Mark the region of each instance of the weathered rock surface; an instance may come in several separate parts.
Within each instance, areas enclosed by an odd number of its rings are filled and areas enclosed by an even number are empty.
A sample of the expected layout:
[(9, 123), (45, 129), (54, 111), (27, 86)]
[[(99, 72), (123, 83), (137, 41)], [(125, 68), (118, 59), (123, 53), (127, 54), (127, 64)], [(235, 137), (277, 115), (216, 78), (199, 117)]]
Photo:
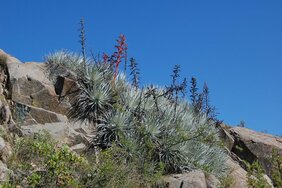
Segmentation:
[(21, 63), (21, 61), (14, 57), (9, 54), (8, 54), (1, 49), (0, 50), (0, 56), (7, 56), (7, 64), (14, 63)]
[(219, 130), (218, 134), (221, 139), (223, 142), (225, 146), (228, 150), (229, 151), (231, 151), (234, 145), (234, 141), (235, 142), (233, 137), (230, 134), (228, 130), (228, 127), (224, 124), (220, 124), (222, 125), (218, 126), (218, 132)]
[(65, 121), (67, 122), (59, 122), (40, 124), (27, 125), (22, 127), (22, 134), (26, 136), (32, 135), (39, 132), (44, 130), (50, 133), (54, 139), (63, 143), (65, 143), (73, 147), (74, 150), (78, 150), (80, 151), (87, 146), (88, 146), (94, 137), (93, 131), (91, 126), (84, 123), (80, 123), (76, 122), (76, 123), (69, 122)]
[(52, 111), (44, 110), (46, 109), (39, 108), (32, 106), (28, 106), (30, 110), (29, 113), (30, 117), (34, 119), (36, 123), (41, 124), (47, 123), (60, 122), (65, 122), (67, 121), (67, 117), (64, 115), (56, 113)]
[(4, 149), (6, 148), (6, 144), (3, 138), (1, 136), (0, 138), (0, 153), (2, 154)]
[(164, 177), (165, 187), (168, 188), (217, 188), (219, 185), (219, 181), (213, 176), (208, 176), (206, 177), (205, 173), (199, 170), (195, 170), (184, 174), (175, 174), (167, 176)]
[(46, 71), (46, 65), (43, 63), (30, 63), (12, 63), (7, 66), (9, 71), (12, 88), (12, 100), (15, 102), (38, 108), (45, 109), (43, 110), (49, 111), (60, 114), (66, 114), (67, 110), (69, 106), (63, 103), (60, 103), (59, 98), (55, 91), (53, 83), (47, 78)]
[[(69, 72), (68, 77), (60, 76), (60, 75), (50, 78), (47, 70), (48, 66), (44, 63), (29, 62), (23, 63), (20, 61), (1, 50), (0, 51), (0, 55), (5, 56), (7, 61), (3, 68), (0, 71), (0, 80), (3, 86), (3, 91), (6, 89), (9, 94), (9, 100), (12, 101), (15, 115), (22, 128), (21, 133), (23, 135), (28, 135), (36, 133), (42, 130), (50, 132), (53, 137), (58, 140), (73, 146), (75, 150), (80, 150), (85, 146), (89, 145), (95, 134), (94, 133), (93, 126), (80, 122), (69, 122), (66, 115), (71, 104), (65, 99), (72, 95), (79, 88), (74, 80), (75, 76)], [(9, 107), (11, 106), (6, 100), (8, 95), (0, 95), (0, 112), (2, 124), (11, 120), (12, 114)], [(66, 71), (62, 66), (60, 69), (62, 73)], [(7, 83), (9, 83), (9, 88), (7, 87)], [(63, 96), (64, 100), (61, 99)], [(55, 67), (56, 70), (59, 69)]]
[(4, 95), (2, 94), (0, 94), (0, 124), (6, 124), (6, 125), (10, 123), (12, 119), (12, 114), (10, 109), (9, 106), (8, 102), (6, 100)]
[(264, 173), (263, 177), (270, 186), (272, 188), (274, 188), (272, 180), (268, 177), (270, 176), (268, 176), (265, 174)]
[(279, 154), (282, 155), (282, 138), (280, 137), (275, 136), (263, 133), (256, 132), (252, 130), (246, 128), (240, 127), (235, 127), (230, 129), (230, 134), (234, 137), (235, 141), (234, 147), (232, 148), (232, 152), (234, 152), (238, 157), (251, 163), (256, 160), (259, 160), (263, 166), (265, 170), (268, 175), (270, 174), (270, 169), (271, 165), (269, 161), (269, 157), (270, 157), (273, 149), (277, 149)]
[(3, 140), (4, 142), (2, 143), (2, 147), (3, 147), (0, 152), (0, 160), (5, 163), (7, 163), (9, 159), (10, 156), (11, 158), (12, 152), (12, 148), (9, 142)]
[(12, 171), (8, 169), (6, 164), (4, 164), (1, 160), (0, 163), (0, 182), (4, 182), (9, 180), (9, 178), (12, 173)]
[(248, 187), (247, 178), (247, 173), (239, 164), (234, 161), (230, 159), (228, 159), (227, 162), (228, 167), (230, 168), (230, 172), (229, 175), (231, 178), (232, 182), (230, 186), (230, 187), (235, 188), (246, 188)]
[[(70, 106), (69, 102), (61, 101), (59, 96), (56, 92), (56, 88), (62, 88), (65, 94), (73, 88), (74, 81), (64, 79), (62, 83), (57, 83), (55, 88), (54, 84), (50, 81), (47, 72), (47, 67), (45, 63), (34, 63), (36, 62), (23, 63), (2, 51), (0, 53), (8, 58), (7, 63), (0, 71), (0, 72), (1, 84), (0, 90), (3, 91), (7, 90), (5, 95), (0, 93), (0, 116), (2, 116), (1, 121), (9, 122), (11, 119), (11, 113), (7, 107), (9, 106), (5, 99), (8, 97), (14, 104), (23, 107), (21, 108), (16, 108), (23, 117), (21, 117), (23, 125), (40, 124), (59, 122), (65, 122), (67, 119), (66, 114)], [(1, 72), (2, 69), (5, 69), (5, 71)]]
[(12, 61), (10, 58), (12, 58), (7, 54), (5, 54), (1, 49), (0, 52), (0, 124), (7, 124), (11, 123), (12, 116), (9, 106), (9, 102), (7, 99), (9, 96), (9, 91), (10, 87), (8, 70), (7, 66), (7, 62), (5, 62), (9, 60)]
[(79, 143), (81, 144), (77, 144), (71, 147), (70, 149), (75, 152), (80, 153), (86, 150), (87, 148), (87, 146), (83, 143)]
[(218, 188), (220, 185), (220, 181), (213, 175), (206, 175), (206, 178), (207, 188)]

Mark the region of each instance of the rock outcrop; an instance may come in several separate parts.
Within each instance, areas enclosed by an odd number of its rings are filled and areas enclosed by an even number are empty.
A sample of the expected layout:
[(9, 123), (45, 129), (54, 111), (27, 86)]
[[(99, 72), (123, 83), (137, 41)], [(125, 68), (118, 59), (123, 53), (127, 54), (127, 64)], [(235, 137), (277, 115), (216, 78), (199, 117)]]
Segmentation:
[[(33, 119), (35, 123), (46, 123), (59, 122), (64, 121), (62, 116), (66, 114), (69, 106), (68, 104), (62, 103), (58, 100), (58, 95), (56, 94), (54, 85), (49, 81), (48, 76), (46, 72), (46, 64), (42, 63), (33, 63), (10, 63), (8, 66), (12, 88), (11, 92), (12, 96), (11, 98), (13, 102), (21, 104), (27, 107), (30, 111), (30, 116), (29, 118)], [(29, 122), (32, 120), (26, 120), (23, 122)], [(40, 114), (45, 114), (45, 116), (40, 116)]]
[(36, 133), (42, 130), (46, 130), (54, 136), (54, 138), (71, 146), (76, 146), (73, 150), (81, 150), (83, 145), (86, 147), (94, 136), (92, 126), (84, 122), (70, 122), (66, 116), (70, 105), (69, 100), (66, 99), (77, 90), (76, 82), (69, 78), (58, 76), (55, 81), (50, 78), (48, 71), (48, 67), (46, 63), (28, 62), (24, 63), (0, 50), (0, 56), (3, 60), (0, 59), (0, 92), (0, 112), (1, 120), (0, 124), (13, 124), (9, 127), (13, 127), (15, 123), (13, 122), (12, 113), (14, 118), (21, 126), (21, 135), (28, 135)]
[(256, 132), (252, 130), (246, 128), (240, 127), (234, 127), (229, 130), (235, 141), (232, 151), (233, 152), (240, 158), (250, 163), (255, 162), (253, 161), (257, 160), (262, 164), (264, 169), (269, 176), (270, 172), (271, 164), (269, 160), (270, 157), (273, 149), (277, 149), (278, 153), (282, 156), (282, 138), (280, 137), (275, 136), (263, 133)]
[[(67, 114), (70, 107), (70, 102), (78, 88), (78, 86), (73, 76), (69, 76), (59, 75), (55, 78), (51, 79), (48, 73), (48, 66), (44, 63), (39, 63), (33, 62), (23, 63), (0, 49), (0, 127), (1, 132), (16, 132), (20, 136), (27, 136), (37, 133), (42, 130), (46, 130), (59, 142), (68, 144), (73, 151), (77, 152), (81, 152), (85, 150), (93, 139), (95, 135), (95, 130), (93, 125), (83, 122), (72, 122), (67, 118)], [(267, 175), (270, 175), (271, 164), (269, 158), (273, 148), (277, 149), (280, 155), (282, 155), (282, 138), (266, 134), (260, 133), (241, 127), (237, 127), (231, 128), (223, 125), (219, 127), (219, 135), (230, 155), (227, 164), (230, 169), (230, 176), (232, 180), (230, 187), (235, 188), (243, 188), (248, 186), (247, 181), (247, 173), (244, 165), (243, 160), (251, 162), (258, 160), (262, 163)], [(220, 186), (219, 180), (213, 176), (197, 170), (181, 174), (175, 174), (163, 177), (166, 188), (215, 188)], [(12, 172), (8, 169), (6, 163), (12, 149), (8, 138), (4, 138), (0, 133), (0, 181), (5, 181)]]

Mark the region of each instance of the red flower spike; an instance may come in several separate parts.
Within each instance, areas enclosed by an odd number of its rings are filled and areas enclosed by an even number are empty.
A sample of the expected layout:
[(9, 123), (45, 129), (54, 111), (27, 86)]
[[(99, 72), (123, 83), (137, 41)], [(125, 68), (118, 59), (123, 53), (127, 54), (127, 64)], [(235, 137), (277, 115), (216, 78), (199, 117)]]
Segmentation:
[(126, 56), (127, 44), (125, 43), (126, 39), (124, 35), (122, 33), (119, 37), (119, 39), (117, 41), (118, 45), (115, 46), (115, 47), (117, 50), (118, 51), (113, 54), (113, 57), (115, 57), (114, 64), (115, 62), (115, 76), (114, 78), (115, 80), (118, 72), (118, 67), (121, 62), (123, 58), (126, 59)]

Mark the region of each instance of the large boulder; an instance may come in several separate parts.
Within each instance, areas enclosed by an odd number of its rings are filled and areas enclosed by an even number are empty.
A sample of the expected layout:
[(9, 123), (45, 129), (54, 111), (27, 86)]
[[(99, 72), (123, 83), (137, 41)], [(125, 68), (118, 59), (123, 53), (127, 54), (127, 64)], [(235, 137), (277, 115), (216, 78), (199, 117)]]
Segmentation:
[(232, 153), (233, 151), (237, 156), (246, 161), (250, 163), (252, 163), (256, 160), (258, 160), (263, 166), (268, 176), (269, 174), (270, 176), (270, 172), (271, 164), (269, 158), (271, 155), (273, 149), (277, 149), (278, 153), (282, 156), (282, 138), (280, 137), (254, 131), (246, 128), (240, 127), (235, 127), (230, 129), (230, 134), (234, 137), (235, 141), (235, 143), (232, 149)]
[[(34, 63), (36, 62), (23, 63), (16, 61), (10, 61), (10, 63), (7, 63), (7, 69), (9, 80), (9, 89), (10, 98), (15, 106), (15, 113), (20, 114), (25, 117), (16, 117), (22, 119), (22, 125), (29, 125), (37, 123), (41, 124), (48, 123), (59, 122), (63, 122), (67, 120), (66, 115), (68, 110), (70, 106), (69, 102), (61, 101), (59, 99), (59, 95), (56, 93), (54, 84), (49, 79), (47, 72), (47, 67), (45, 63)], [(22, 108), (16, 108), (17, 106)]]
[(197, 170), (196, 170), (182, 174), (174, 174), (163, 177), (164, 185), (167, 188), (217, 188), (220, 184), (220, 182), (212, 175), (206, 175), (203, 171)]
[(25, 136), (30, 136), (40, 132), (41, 131), (47, 131), (53, 138), (62, 143), (68, 144), (73, 150), (77, 151), (81, 151), (87, 147), (85, 146), (89, 146), (95, 135), (94, 132), (94, 127), (85, 123), (81, 122), (75, 122), (77, 123), (65, 121), (67, 122), (59, 122), (40, 124), (27, 125), (22, 127), (21, 130), (21, 134)]
[(175, 174), (168, 176), (164, 178), (165, 182), (167, 182), (166, 185), (167, 188), (207, 188), (206, 182), (205, 175), (202, 171), (193, 171), (188, 173), (182, 174)]
[(63, 143), (69, 143), (68, 136), (70, 130), (66, 123), (67, 122), (56, 122), (58, 123), (54, 123), (36, 124), (23, 126), (21, 130), (23, 136), (31, 136), (40, 132), (44, 130), (45, 131), (46, 131), (55, 139)]
[[(69, 122), (67, 116), (70, 105), (70, 101), (75, 97), (78, 86), (75, 80), (76, 76), (72, 72), (68, 72), (64, 67), (50, 67), (50, 64), (44, 63), (29, 62), (23, 63), (10, 55), (1, 50), (0, 51), (0, 57), (3, 57), (0, 63), (0, 91), (0, 119), (4, 124), (12, 120), (12, 113), (15, 120), (21, 127), (20, 135), (28, 135), (36, 133), (42, 130), (47, 130), (56, 139), (72, 146), (74, 150), (81, 150), (92, 141), (95, 134), (94, 126), (88, 124), (83, 122)], [(52, 72), (57, 74), (49, 74)], [(11, 113), (10, 108), (13, 109)]]
[(231, 180), (230, 184), (231, 183), (230, 187), (235, 188), (246, 188), (248, 187), (247, 178), (247, 173), (238, 163), (231, 159), (228, 159), (226, 163), (230, 170), (229, 177)]
[(10, 76), (10, 79), (12, 87), (12, 100), (15, 102), (44, 109), (50, 111), (61, 114), (66, 114), (68, 105), (59, 101), (59, 98), (55, 91), (53, 83), (48, 79), (48, 75), (46, 75), (46, 64), (42, 63), (36, 63), (33, 62), (29, 63), (14, 63), (8, 64), (8, 68)]

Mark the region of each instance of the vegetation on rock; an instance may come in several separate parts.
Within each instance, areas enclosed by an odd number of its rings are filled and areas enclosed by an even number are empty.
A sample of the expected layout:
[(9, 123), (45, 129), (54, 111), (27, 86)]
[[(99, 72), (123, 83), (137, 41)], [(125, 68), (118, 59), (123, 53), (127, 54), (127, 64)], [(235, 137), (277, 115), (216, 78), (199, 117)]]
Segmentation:
[[(190, 91), (190, 103), (187, 98), (187, 78), (179, 81), (181, 69), (179, 65), (175, 65), (171, 76), (172, 82), (169, 86), (161, 87), (152, 85), (140, 86), (140, 71), (134, 58), (130, 58), (129, 68), (130, 72), (129, 76), (126, 75), (127, 61), (127, 47), (125, 35), (120, 35), (117, 41), (116, 50), (112, 55), (103, 54), (103, 58), (87, 57), (85, 41), (84, 21), (81, 19), (81, 29), (80, 38), (82, 55), (66, 51), (61, 51), (45, 56), (47, 73), (54, 86), (59, 77), (67, 78), (76, 83), (76, 88), (69, 99), (70, 107), (67, 114), (70, 120), (90, 124), (96, 129), (95, 137), (82, 155), (72, 151), (67, 145), (54, 141), (49, 134), (45, 132), (37, 134), (32, 137), (22, 137), (16, 139), (13, 148), (13, 152), (8, 161), (8, 166), (13, 172), (10, 176), (10, 181), (3, 184), (3, 187), (14, 187), (18, 186), (29, 187), (140, 187), (162, 187), (161, 176), (176, 173), (181, 173), (197, 169), (213, 175), (221, 181), (221, 187), (229, 187), (234, 180), (226, 174), (229, 170), (226, 164), (228, 153), (223, 146), (218, 134), (217, 126), (220, 122), (216, 117), (215, 107), (211, 106), (208, 87), (205, 82), (202, 92), (198, 92), (197, 82), (196, 78), (192, 77)], [(248, 182), (251, 187), (267, 187), (261, 166), (256, 162), (248, 166)], [(274, 165), (271, 172), (273, 181), (275, 186), (281, 186), (281, 157), (274, 151), (271, 160)], [(14, 117), (20, 125), (30, 109), (19, 103), (15, 103)], [(124, 73), (119, 72), (119, 65), (124, 61)]]
[(264, 176), (265, 174), (265, 173), (261, 165), (258, 161), (256, 161), (251, 164), (250, 164), (246, 162), (247, 167), (247, 171), (248, 185), (250, 188), (269, 188), (271, 187), (267, 181)]
[[(131, 67), (133, 79), (133, 84), (128, 83), (125, 75), (121, 73), (117, 74), (117, 69), (121, 59), (125, 57), (126, 44), (124, 44), (125, 38), (121, 36), (119, 42), (119, 51), (112, 56), (104, 56), (102, 60), (89, 58), (86, 70), (83, 69), (84, 58), (76, 54), (64, 51), (55, 53), (46, 57), (47, 64), (49, 68), (50, 77), (55, 80), (57, 76), (61, 76), (70, 77), (76, 81), (79, 87), (77, 91), (76, 96), (71, 102), (71, 107), (68, 116), (75, 121), (86, 121), (92, 124), (97, 130), (97, 134), (89, 149), (94, 153), (102, 153), (113, 150), (113, 147), (124, 151), (125, 164), (150, 164), (151, 173), (158, 172), (162, 168), (162, 174), (177, 173), (193, 169), (201, 169), (218, 177), (223, 177), (227, 169), (224, 164), (227, 157), (227, 154), (221, 146), (221, 142), (217, 135), (216, 123), (215, 119), (209, 117), (211, 110), (208, 99), (208, 90), (206, 85), (205, 87), (204, 94), (198, 94), (196, 89), (194, 88), (193, 96), (203, 96), (195, 100), (195, 105), (190, 105), (185, 98), (186, 88), (186, 78), (181, 84), (177, 84), (181, 67), (176, 66), (173, 72), (171, 85), (164, 88), (156, 86), (150, 86), (139, 88), (139, 71), (136, 66), (135, 59), (131, 59)], [(104, 163), (104, 158), (97, 159), (99, 165)], [(206, 107), (201, 107), (200, 103)], [(192, 87), (196, 87), (195, 83)], [(181, 98), (179, 94), (183, 95)]]
[[(47, 132), (42, 132), (32, 137), (18, 138), (13, 149), (13, 153), (8, 163), (10, 169), (13, 170), (13, 174), (11, 174), (10, 181), (3, 184), (2, 186), (7, 188), (19, 186), (26, 187), (98, 187), (151, 187), (159, 183), (159, 180), (162, 173), (162, 165), (157, 170), (154, 165), (146, 162), (141, 164), (139, 160), (132, 160), (127, 163), (128, 154), (123, 148), (114, 146), (107, 150), (100, 152), (98, 156), (92, 154), (84, 155), (80, 155), (70, 150), (68, 146), (59, 143), (54, 141)], [(99, 163), (95, 163), (95, 157), (99, 157), (100, 161)]]
[(278, 153), (277, 149), (273, 149), (272, 154), (270, 158), (271, 164), (272, 164), (271, 171), (271, 178), (273, 182), (273, 185), (276, 187), (282, 187), (282, 156), (278, 154)]

